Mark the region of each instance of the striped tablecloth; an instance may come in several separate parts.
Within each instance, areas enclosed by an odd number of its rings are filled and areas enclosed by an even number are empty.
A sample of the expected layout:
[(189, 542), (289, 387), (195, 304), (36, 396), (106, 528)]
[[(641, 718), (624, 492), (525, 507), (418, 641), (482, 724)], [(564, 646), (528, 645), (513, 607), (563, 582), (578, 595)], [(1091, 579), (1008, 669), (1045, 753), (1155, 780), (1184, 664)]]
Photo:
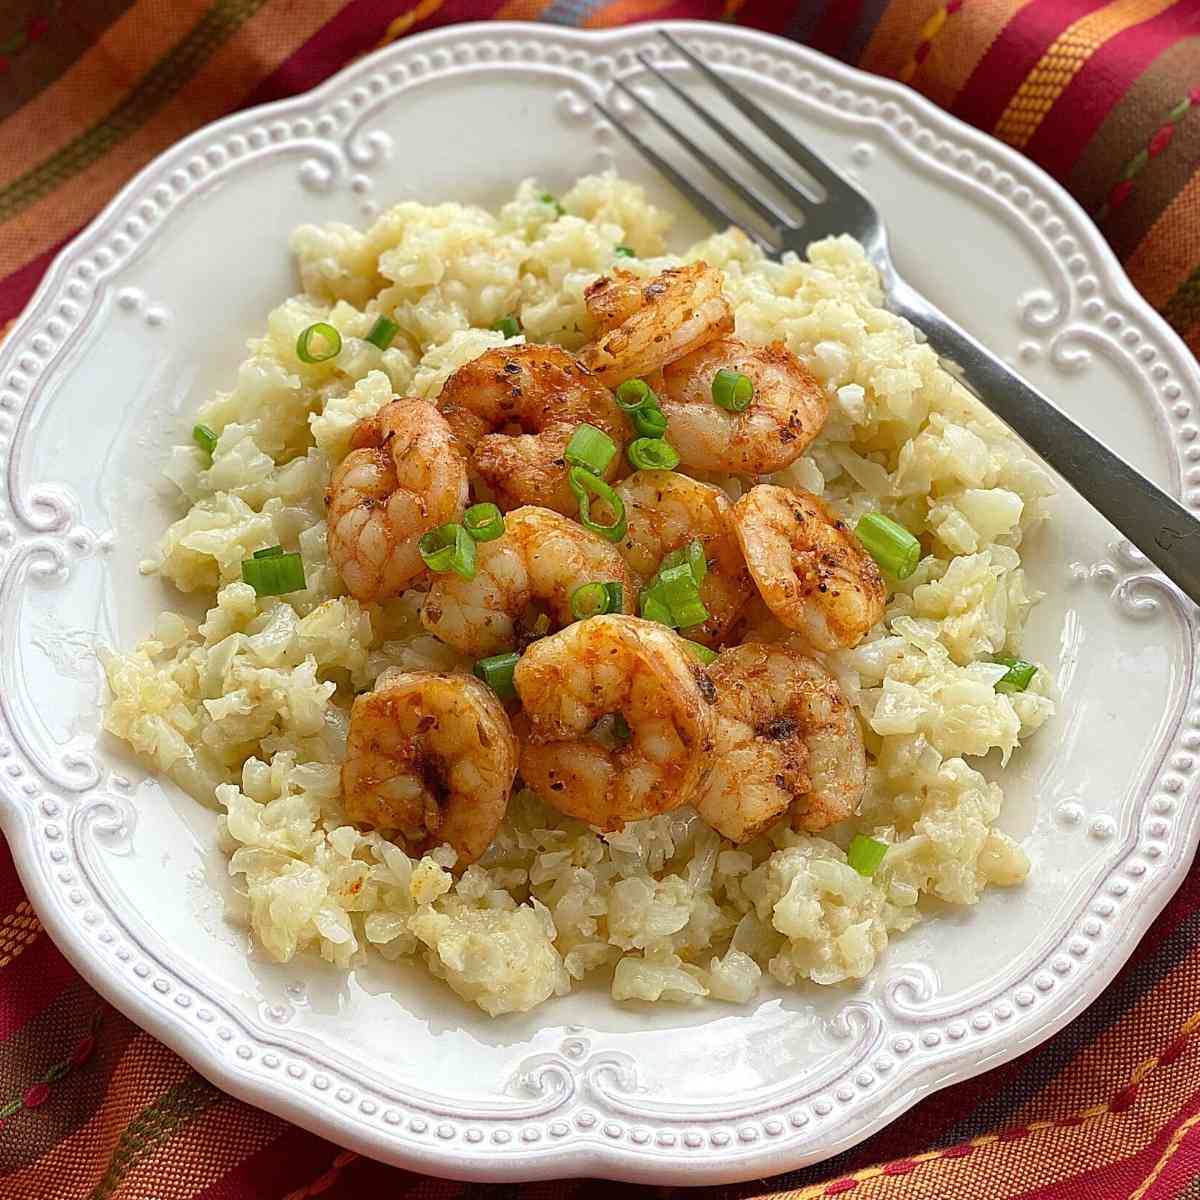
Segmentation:
[[(955, 114), (1019, 147), (1062, 181), (1096, 219), (1140, 289), (1195, 350), (1200, 347), (1200, 0), (576, 0), (38, 0), (5, 0), (0, 6), (0, 330), (19, 312), (55, 253), (135, 170), (182, 135), (229, 110), (305, 90), (376, 45), (434, 25), (479, 18), (534, 19), (597, 27), (654, 17), (723, 19), (782, 33), (874, 72), (903, 80)], [(851, 1153), (790, 1175), (718, 1190), (723, 1198), (771, 1195), (947, 1200), (1151, 1200), (1200, 1195), (1200, 1057), (1190, 1039), (1200, 1024), (1200, 875), (1194, 873), (1105, 995), (1067, 1029), (1025, 1057), (926, 1101)], [(516, 1189), (444, 1183), (373, 1164), (222, 1095), (166, 1049), (101, 1002), (55, 951), (25, 900), (5, 848), (0, 844), (0, 1200), (297, 1200), (412, 1195), (431, 1200), (484, 1192), (507, 1198)], [(529, 1185), (530, 1197), (610, 1196), (615, 1185), (586, 1181)]]

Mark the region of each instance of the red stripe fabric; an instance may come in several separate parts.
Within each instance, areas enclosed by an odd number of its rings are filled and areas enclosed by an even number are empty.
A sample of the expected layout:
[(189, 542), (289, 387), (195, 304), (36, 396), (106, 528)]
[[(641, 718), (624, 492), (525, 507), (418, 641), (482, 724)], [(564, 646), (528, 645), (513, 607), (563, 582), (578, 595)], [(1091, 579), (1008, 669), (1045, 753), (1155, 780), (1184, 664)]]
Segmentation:
[(996, 125), (1013, 95), (1047, 49), (1061, 33), (1077, 20), (1104, 5), (1110, 0), (1032, 0), (1006, 26), (977, 65), (952, 108), (954, 114), (974, 125), (989, 131)]
[(47, 269), (60, 250), (73, 239), (78, 230), (67, 238), (41, 253), (22, 267), (0, 280), (0, 333), (8, 321), (17, 316), (31, 298)]
[[(1061, 175), (1069, 171), (1090, 139), (1130, 85), (1158, 55), (1181, 37), (1200, 30), (1200, 5), (1184, 0), (1145, 22), (1126, 29), (1106, 42), (1068, 84), (1025, 147), (1025, 152), (1052, 173)], [(1200, 81), (1200, 65), (1198, 61), (1197, 76)]]

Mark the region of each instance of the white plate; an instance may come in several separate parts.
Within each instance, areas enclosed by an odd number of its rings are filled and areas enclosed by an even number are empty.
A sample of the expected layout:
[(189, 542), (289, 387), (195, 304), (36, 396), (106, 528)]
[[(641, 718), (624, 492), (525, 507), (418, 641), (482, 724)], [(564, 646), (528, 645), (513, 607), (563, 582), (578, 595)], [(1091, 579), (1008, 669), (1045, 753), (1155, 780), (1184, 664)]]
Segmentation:
[[(388, 47), (307, 96), (232, 116), (193, 135), (149, 166), (57, 261), (0, 353), (0, 809), (27, 890), (56, 942), (99, 992), (228, 1091), (373, 1156), (438, 1174), (491, 1180), (592, 1173), (662, 1183), (733, 1181), (796, 1167), (852, 1145), (929, 1093), (1027, 1050), (1082, 1010), (1109, 981), (1184, 875), (1197, 843), (1196, 612), (1071, 493), (1054, 502), (1055, 522), (1029, 551), (1032, 577), (1049, 595), (1030, 628), (1033, 652), (1057, 666), (1064, 703), (1009, 773), (1007, 822), (1034, 859), (1030, 882), (897, 938), (876, 975), (860, 987), (769, 993), (751, 1008), (620, 1009), (597, 987), (523, 1015), (490, 1021), (415, 970), (378, 962), (346, 978), (310, 958), (282, 967), (246, 955), (247, 937), (222, 920), (223, 863), (213, 847), (213, 815), (143, 772), (98, 729), (101, 683), (92, 648), (97, 638), (129, 647), (167, 604), (167, 591), (137, 575), (137, 563), (168, 519), (155, 483), (161, 456), (199, 400), (228, 379), (270, 307), (296, 286), (285, 233), (301, 220), (365, 222), (379, 207), (407, 197), (498, 202), (526, 174), (555, 189), (613, 160), (676, 210), (684, 205), (596, 123), (588, 103), (655, 38), (649, 26), (592, 35), (549, 26), (487, 24), (449, 28)], [(1132, 288), (1084, 215), (1056, 185), (1023, 159), (905, 91), (781, 40), (729, 26), (680, 24), (677, 30), (878, 197), (904, 274), (1135, 463), (1198, 505), (1197, 365)]]

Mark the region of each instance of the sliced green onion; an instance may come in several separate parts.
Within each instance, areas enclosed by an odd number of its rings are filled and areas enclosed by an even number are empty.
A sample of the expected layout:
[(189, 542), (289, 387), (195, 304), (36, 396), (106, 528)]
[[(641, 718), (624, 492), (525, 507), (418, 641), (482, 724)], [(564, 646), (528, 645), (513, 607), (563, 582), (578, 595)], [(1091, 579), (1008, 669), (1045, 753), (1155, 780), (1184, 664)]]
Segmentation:
[(717, 652), (708, 647), (689, 639), (682, 639), (687, 650), (703, 665), (708, 665), (715, 661), (718, 656)]
[(476, 571), (475, 541), (461, 524), (448, 523), (426, 533), (419, 539), (418, 546), (419, 553), (430, 570), (440, 573), (453, 571), (468, 580), (474, 578)]
[(644, 590), (640, 598), (640, 610), (642, 618), (673, 627), (671, 609), (654, 594)]
[(218, 435), (210, 428), (204, 425), (196, 424), (193, 429), (192, 434), (193, 439), (211, 458), (218, 442)]
[(623, 585), (618, 582), (601, 582), (597, 581), (584, 584), (574, 590), (570, 598), (570, 610), (577, 621), (593, 616), (622, 611), (623, 606)]
[(463, 526), (475, 542), (487, 542), (499, 538), (504, 532), (504, 518), (497, 505), (490, 502), (482, 502), (468, 507), (463, 515)]
[[(579, 521), (586, 528), (612, 542), (620, 541), (627, 531), (627, 521), (624, 504), (619, 495), (603, 480), (583, 467), (572, 466), (568, 473), (568, 482), (579, 503)], [(615, 515), (613, 521), (606, 525), (593, 520), (590, 511), (592, 497), (602, 500), (609, 505)]]
[(646, 382), (638, 377), (622, 382), (616, 390), (615, 394), (618, 405), (627, 413), (632, 413), (647, 406), (658, 407), (658, 400), (656, 395)]
[(707, 562), (703, 542), (698, 538), (693, 538), (684, 546), (676, 548), (663, 557), (655, 574), (647, 586), (651, 589), (657, 585), (663, 572), (684, 563), (688, 564), (697, 588), (702, 584), (707, 572)]
[(650, 591), (652, 599), (659, 601), (667, 607), (671, 616), (670, 624), (675, 628), (684, 628), (703, 623), (710, 615), (700, 597), (698, 586), (691, 565), (686, 561), (664, 568), (660, 567)]
[(1035, 676), (1038, 669), (1036, 665), (1025, 660), (1006, 655), (993, 655), (995, 662), (1008, 668), (1007, 672), (995, 685), (995, 691), (1003, 693), (1016, 693), (1025, 691)]
[(378, 316), (365, 340), (381, 350), (386, 350), (391, 344), (399, 328), (398, 323), (384, 316)]
[[(296, 340), (296, 355), (303, 362), (313, 364), (327, 361), (334, 358), (339, 354), (342, 347), (341, 335), (335, 327), (326, 322), (316, 322), (302, 331)], [(317, 353), (310, 347), (314, 337), (326, 343), (326, 350)]]
[(750, 404), (753, 397), (753, 384), (749, 377), (739, 372), (723, 368), (717, 371), (711, 386), (711, 392), (714, 403), (727, 411), (736, 412), (744, 411)]
[(517, 336), (521, 333), (521, 325), (514, 315), (507, 315), (493, 322), (490, 327), (492, 331), (500, 332), (507, 340)]
[(632, 422), (639, 437), (654, 439), (661, 438), (667, 430), (668, 419), (656, 404), (646, 406), (631, 413)]
[(589, 582), (575, 589), (570, 598), (570, 608), (573, 616), (577, 621), (593, 616), (604, 614), (607, 610), (607, 595), (603, 582)]
[(554, 207), (557, 216), (561, 216), (565, 214), (565, 210), (554, 195), (548, 192), (542, 192), (539, 197), (541, 203), (550, 205)]
[(889, 847), (887, 843), (856, 833), (850, 843), (847, 853), (848, 863), (861, 875), (870, 877), (882, 862)]
[(679, 465), (680, 457), (677, 451), (666, 440), (659, 438), (641, 437), (631, 442), (626, 451), (630, 463), (638, 470), (672, 470)]
[(613, 733), (616, 739), (622, 742), (626, 742), (630, 740), (632, 736), (631, 730), (624, 715), (620, 712), (613, 713)]
[(583, 468), (597, 476), (602, 475), (612, 461), (617, 452), (617, 447), (611, 438), (602, 430), (585, 422), (575, 428), (566, 446), (563, 456), (567, 464), (573, 468)]
[(900, 524), (880, 512), (867, 513), (858, 521), (855, 531), (859, 539), (881, 568), (896, 579), (905, 579), (915, 571), (921, 556), (921, 548), (919, 540)]
[(626, 257), (636, 257), (636, 253), (633, 248), (627, 245), (621, 244), (616, 246), (614, 252), (617, 256)]
[(254, 559), (262, 559), (282, 556), (284, 552), (282, 546), (278, 545), (256, 551), (252, 554)]
[(513, 679), (514, 669), (520, 658), (517, 652), (508, 652), (479, 659), (474, 665), (473, 674), (487, 684), (502, 700), (514, 699), (516, 695)]
[(299, 553), (275, 554), (268, 552), (241, 562), (242, 580), (251, 586), (259, 597), (283, 595), (302, 590), (306, 587), (302, 558)]

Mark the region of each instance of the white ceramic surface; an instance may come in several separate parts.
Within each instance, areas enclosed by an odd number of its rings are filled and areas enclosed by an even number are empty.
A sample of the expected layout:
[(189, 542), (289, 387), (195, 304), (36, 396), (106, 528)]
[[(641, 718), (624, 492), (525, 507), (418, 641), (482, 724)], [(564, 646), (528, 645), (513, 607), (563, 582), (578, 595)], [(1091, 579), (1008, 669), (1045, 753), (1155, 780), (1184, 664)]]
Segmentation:
[[(593, 1173), (646, 1182), (715, 1182), (769, 1174), (827, 1156), (865, 1137), (934, 1089), (975, 1074), (1032, 1046), (1086, 1007), (1111, 978), (1188, 869), (1197, 840), (1196, 611), (1070, 493), (1054, 502), (1055, 521), (1028, 549), (1033, 581), (1050, 594), (1030, 625), (1032, 651), (1058, 668), (1063, 709), (1009, 771), (1006, 827), (1023, 838), (1034, 864), (1030, 882), (897, 938), (876, 975), (859, 987), (770, 993), (748, 1008), (618, 1009), (599, 987), (493, 1022), (414, 970), (376, 962), (346, 978), (309, 957), (281, 967), (248, 953), (246, 934), (223, 921), (224, 864), (213, 848), (213, 815), (146, 774), (99, 726), (98, 639), (129, 647), (171, 598), (135, 566), (171, 515), (156, 475), (164, 448), (190, 426), (189, 411), (230, 375), (269, 308), (295, 286), (285, 232), (301, 220), (363, 220), (403, 197), (499, 202), (522, 176), (536, 174), (551, 190), (614, 160), (665, 204), (684, 206), (596, 121), (588, 104), (655, 39), (649, 26), (591, 36), (545, 25), (464, 25), (406, 40), (357, 64), (309, 96), (232, 116), (195, 134), (150, 165), (58, 260), (0, 351), (0, 816), (31, 898), (54, 939), (101, 993), (228, 1091), (369, 1154), (437, 1174), (496, 1180)], [(1140, 466), (1199, 506), (1198, 370), (1182, 345), (1136, 295), (1087, 219), (1060, 189), (1016, 154), (947, 117), (909, 92), (779, 40), (728, 26), (681, 24), (676, 29), (880, 200), (903, 274)], [(700, 232), (688, 216), (679, 237)]]

